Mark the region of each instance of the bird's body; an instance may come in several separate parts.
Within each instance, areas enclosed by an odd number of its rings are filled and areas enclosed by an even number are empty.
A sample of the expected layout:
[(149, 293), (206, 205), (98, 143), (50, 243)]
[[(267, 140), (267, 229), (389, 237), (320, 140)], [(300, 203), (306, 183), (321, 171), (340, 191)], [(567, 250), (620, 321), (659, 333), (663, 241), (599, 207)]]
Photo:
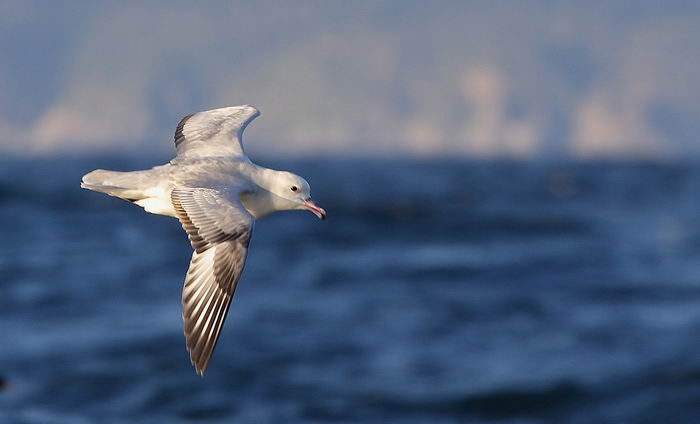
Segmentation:
[(252, 106), (237, 106), (196, 113), (182, 118), (174, 136), (178, 155), (169, 163), (147, 170), (127, 172), (96, 170), (85, 175), (81, 184), (83, 188), (101, 192), (128, 200), (142, 207), (148, 212), (178, 218), (188, 235), (194, 251), (183, 289), (183, 314), (185, 333), (190, 357), (198, 373), (202, 374), (206, 369), (216, 344), (236, 286), (242, 272), (255, 219), (259, 219), (277, 211), (303, 209), (311, 211), (321, 219), (325, 219), (325, 211), (311, 202), (309, 185), (303, 178), (288, 172), (269, 169), (253, 164), (243, 151), (241, 141), (243, 130), (260, 113)]

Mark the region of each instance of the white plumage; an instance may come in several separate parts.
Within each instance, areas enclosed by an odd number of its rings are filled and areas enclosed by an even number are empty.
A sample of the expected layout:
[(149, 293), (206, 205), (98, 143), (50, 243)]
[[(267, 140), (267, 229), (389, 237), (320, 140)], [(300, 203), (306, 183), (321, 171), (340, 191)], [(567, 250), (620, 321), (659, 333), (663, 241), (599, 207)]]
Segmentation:
[(246, 105), (216, 109), (189, 115), (181, 120), (175, 131), (176, 156), (170, 163), (147, 170), (126, 172), (97, 170), (84, 175), (81, 187), (128, 200), (142, 207), (148, 212), (178, 218), (187, 234), (194, 250), (182, 293), (184, 329), (190, 358), (198, 373), (203, 374), (207, 368), (218, 339), (234, 293), (244, 267), (249, 243), (255, 221), (277, 211), (297, 209), (311, 211), (321, 219), (325, 219), (325, 211), (311, 201), (309, 184), (302, 178), (289, 172), (269, 169), (253, 164), (245, 154), (242, 145), (242, 134), (247, 125), (260, 114), (256, 108)]

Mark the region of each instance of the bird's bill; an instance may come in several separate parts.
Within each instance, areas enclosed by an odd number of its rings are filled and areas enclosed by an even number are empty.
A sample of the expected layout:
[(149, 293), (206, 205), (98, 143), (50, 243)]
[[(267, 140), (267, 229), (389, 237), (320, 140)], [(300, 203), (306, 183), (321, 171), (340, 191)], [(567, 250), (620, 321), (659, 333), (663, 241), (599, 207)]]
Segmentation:
[(324, 209), (316, 205), (313, 201), (309, 200), (305, 200), (304, 203), (305, 208), (316, 215), (319, 219), (324, 220), (325, 220), (326, 216), (326, 213)]

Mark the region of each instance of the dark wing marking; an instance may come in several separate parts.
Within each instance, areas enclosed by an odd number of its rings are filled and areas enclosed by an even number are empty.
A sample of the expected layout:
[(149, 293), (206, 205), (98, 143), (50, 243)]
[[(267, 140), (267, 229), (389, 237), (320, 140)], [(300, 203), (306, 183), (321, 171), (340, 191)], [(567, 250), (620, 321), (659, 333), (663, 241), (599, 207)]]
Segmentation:
[(177, 215), (187, 233), (194, 250), (189, 268), (186, 276), (182, 294), (184, 331), (190, 358), (197, 372), (201, 375), (205, 372), (217, 342), (233, 296), (244, 266), (254, 221), (253, 217), (235, 200), (229, 199), (226, 193), (211, 189), (174, 189), (171, 195), (172, 202)]
[(189, 114), (181, 119), (176, 128), (174, 139), (176, 147), (176, 149), (185, 141), (185, 137), (183, 134), (183, 129), (188, 120), (195, 114)]
[(175, 132), (175, 142), (177, 154), (177, 159), (185, 159), (222, 156), (244, 156), (242, 144), (242, 134), (248, 124), (261, 113), (255, 108), (247, 105), (222, 108), (200, 112), (186, 116), (179, 122)]

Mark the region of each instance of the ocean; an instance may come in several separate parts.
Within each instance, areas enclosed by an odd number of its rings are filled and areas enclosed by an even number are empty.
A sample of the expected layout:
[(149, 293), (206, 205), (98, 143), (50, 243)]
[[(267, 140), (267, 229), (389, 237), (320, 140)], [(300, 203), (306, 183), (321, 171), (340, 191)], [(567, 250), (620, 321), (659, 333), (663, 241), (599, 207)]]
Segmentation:
[(125, 201), (80, 189), (80, 175), (96, 168), (131, 170), (150, 167), (168, 159), (85, 157), (33, 159), (0, 158), (0, 330), (0, 423), (22, 424), (155, 423), (490, 423), (513, 424), (558, 423), (700, 423), (700, 168), (693, 163), (459, 161), (453, 160), (267, 159), (259, 164), (296, 172), (310, 181), (315, 201), (329, 213), (324, 223), (308, 212), (283, 212), (256, 223), (247, 264), (216, 351), (203, 379), (189, 363), (181, 327), (180, 291), (192, 250), (177, 220), (149, 214)]

